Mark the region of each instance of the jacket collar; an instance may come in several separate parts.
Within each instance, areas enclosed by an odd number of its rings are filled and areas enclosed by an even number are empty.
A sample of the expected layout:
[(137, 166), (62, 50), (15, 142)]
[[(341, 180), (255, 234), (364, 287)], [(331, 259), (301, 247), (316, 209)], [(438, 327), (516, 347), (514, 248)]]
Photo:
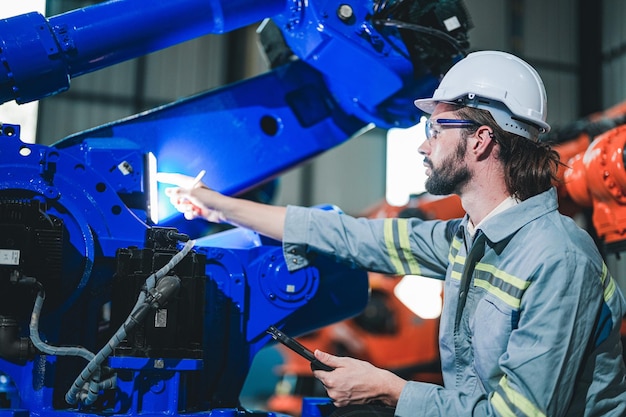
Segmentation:
[[(485, 234), (488, 240), (494, 243), (499, 242), (507, 238), (532, 221), (548, 213), (558, 209), (558, 204), (556, 188), (552, 187), (551, 189), (527, 199), (495, 215), (484, 220), (479, 226), (478, 230)], [(469, 218), (467, 214), (463, 218), (460, 227), (463, 231), (467, 231)]]

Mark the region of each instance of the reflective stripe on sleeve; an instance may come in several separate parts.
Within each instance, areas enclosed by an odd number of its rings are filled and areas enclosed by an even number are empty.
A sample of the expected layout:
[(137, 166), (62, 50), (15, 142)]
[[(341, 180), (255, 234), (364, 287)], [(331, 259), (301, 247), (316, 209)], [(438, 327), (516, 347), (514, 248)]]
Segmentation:
[(417, 262), (411, 253), (408, 226), (408, 219), (384, 219), (384, 239), (392, 263), (398, 275), (420, 275), (420, 268)]
[(604, 289), (604, 299), (607, 303), (615, 292), (616, 286), (615, 282), (613, 278), (609, 273), (608, 268), (605, 263), (603, 263), (602, 270), (601, 279)]
[(613, 317), (613, 313), (610, 306), (610, 299), (615, 294), (616, 288), (616, 283), (609, 272), (607, 266), (603, 263), (600, 279), (603, 287), (603, 298), (604, 300), (599, 319), (597, 320), (595, 332), (595, 347), (600, 346), (603, 342), (609, 338), (614, 324)]
[(501, 379), (498, 387), (491, 399), (491, 403), (494, 408), (501, 416), (508, 417), (513, 417), (521, 415), (529, 417), (545, 417), (545, 414), (540, 410), (529, 400), (510, 386), (506, 374)]

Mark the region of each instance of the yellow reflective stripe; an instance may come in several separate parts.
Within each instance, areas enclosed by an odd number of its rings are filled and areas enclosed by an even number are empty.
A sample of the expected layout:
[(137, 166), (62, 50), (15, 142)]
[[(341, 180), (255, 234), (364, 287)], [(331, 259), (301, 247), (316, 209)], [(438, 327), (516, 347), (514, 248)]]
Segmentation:
[(509, 284), (519, 289), (523, 290), (527, 289), (530, 284), (530, 282), (521, 279), (503, 271), (496, 268), (495, 266), (483, 263), (478, 263), (474, 269), (484, 271), (490, 273), (496, 277)]
[(494, 408), (500, 416), (505, 417), (516, 417), (514, 413), (510, 410), (503, 398), (502, 398), (498, 392), (495, 392), (491, 398), (491, 402)]
[(603, 261), (602, 267), (602, 271), (601, 276), (600, 278), (603, 285), (604, 285), (606, 278), (608, 274), (608, 268), (604, 262)]
[[(480, 273), (475, 278), (474, 285), (484, 289), (504, 302), (508, 305), (515, 309), (519, 308), (521, 304), (521, 298), (523, 291), (527, 289), (530, 283), (496, 268), (495, 266), (483, 263), (478, 263), (474, 269)], [(484, 278), (485, 273), (489, 275)]]
[(450, 274), (450, 278), (457, 280), (461, 279), (466, 259), (466, 257), (459, 254), (460, 249), (462, 244), (461, 240), (455, 236), (452, 241), (448, 258), (450, 264), (452, 264), (452, 270)]
[(411, 250), (410, 245), (408, 226), (408, 219), (400, 218), (402, 219), (397, 219), (398, 234), (400, 241), (400, 247), (404, 254), (404, 258), (408, 266), (409, 274), (417, 275), (421, 275), (421, 269), (419, 265), (415, 259)]
[[(545, 414), (535, 406), (532, 402), (509, 386), (507, 377), (505, 374), (501, 379), (499, 385), (505, 393), (509, 403), (510, 403), (529, 417), (545, 417)], [(504, 404), (504, 400), (502, 398), (502, 405), (510, 412), (512, 412), (509, 407)]]
[[(616, 286), (615, 281), (609, 273), (608, 268), (604, 262), (602, 268), (602, 273), (600, 278), (602, 283), (605, 287), (604, 292), (604, 299), (607, 303), (611, 297), (615, 293)], [(608, 282), (605, 282), (607, 279), (608, 276)]]
[(408, 226), (408, 219), (384, 219), (384, 236), (385, 244), (389, 253), (390, 259), (398, 275), (421, 275), (421, 270), (411, 251), (410, 244)]
[(450, 277), (454, 279), (459, 280), (461, 279), (463, 270), (464, 268), (466, 257), (459, 255), (458, 255), (451, 261), (452, 263), (452, 270), (450, 274)]
[(492, 285), (485, 280), (479, 279), (475, 279), (474, 282), (475, 286), (483, 288), (503, 301), (510, 306), (515, 309), (519, 308), (521, 304), (521, 300), (507, 293), (499, 288)]
[(453, 263), (460, 249), (462, 243), (461, 240), (455, 237), (452, 242), (450, 248), (448, 259), (450, 263)]
[(609, 283), (605, 289), (604, 294), (604, 298), (607, 303), (614, 293), (616, 288), (616, 285), (614, 280), (611, 276), (609, 279)]
[(455, 236), (452, 242), (451, 247), (458, 251), (460, 248), (462, 243), (460, 239), (456, 237)]
[(384, 219), (384, 238), (387, 249), (389, 254), (390, 260), (395, 269), (397, 274), (400, 275), (407, 274), (404, 270), (403, 266), (396, 248), (395, 243), (393, 230), (394, 224), (394, 219)]

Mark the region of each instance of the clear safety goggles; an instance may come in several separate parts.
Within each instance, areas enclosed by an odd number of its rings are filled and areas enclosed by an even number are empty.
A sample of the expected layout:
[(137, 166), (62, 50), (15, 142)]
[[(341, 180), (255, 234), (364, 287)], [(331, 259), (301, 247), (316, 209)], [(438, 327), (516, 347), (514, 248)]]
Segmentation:
[(480, 123), (472, 120), (460, 119), (427, 119), (425, 126), (425, 131), (427, 140), (435, 138), (441, 133), (442, 129), (446, 127), (457, 128), (465, 128), (475, 126), (480, 126)]

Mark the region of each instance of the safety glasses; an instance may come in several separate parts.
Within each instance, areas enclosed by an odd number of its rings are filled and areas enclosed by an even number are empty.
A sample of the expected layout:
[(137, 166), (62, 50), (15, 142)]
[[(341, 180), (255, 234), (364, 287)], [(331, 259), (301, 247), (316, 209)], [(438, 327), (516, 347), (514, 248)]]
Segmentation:
[(441, 132), (442, 128), (448, 127), (455, 128), (465, 128), (475, 126), (480, 126), (480, 123), (472, 120), (458, 119), (427, 119), (425, 126), (426, 138), (429, 140), (437, 137)]

